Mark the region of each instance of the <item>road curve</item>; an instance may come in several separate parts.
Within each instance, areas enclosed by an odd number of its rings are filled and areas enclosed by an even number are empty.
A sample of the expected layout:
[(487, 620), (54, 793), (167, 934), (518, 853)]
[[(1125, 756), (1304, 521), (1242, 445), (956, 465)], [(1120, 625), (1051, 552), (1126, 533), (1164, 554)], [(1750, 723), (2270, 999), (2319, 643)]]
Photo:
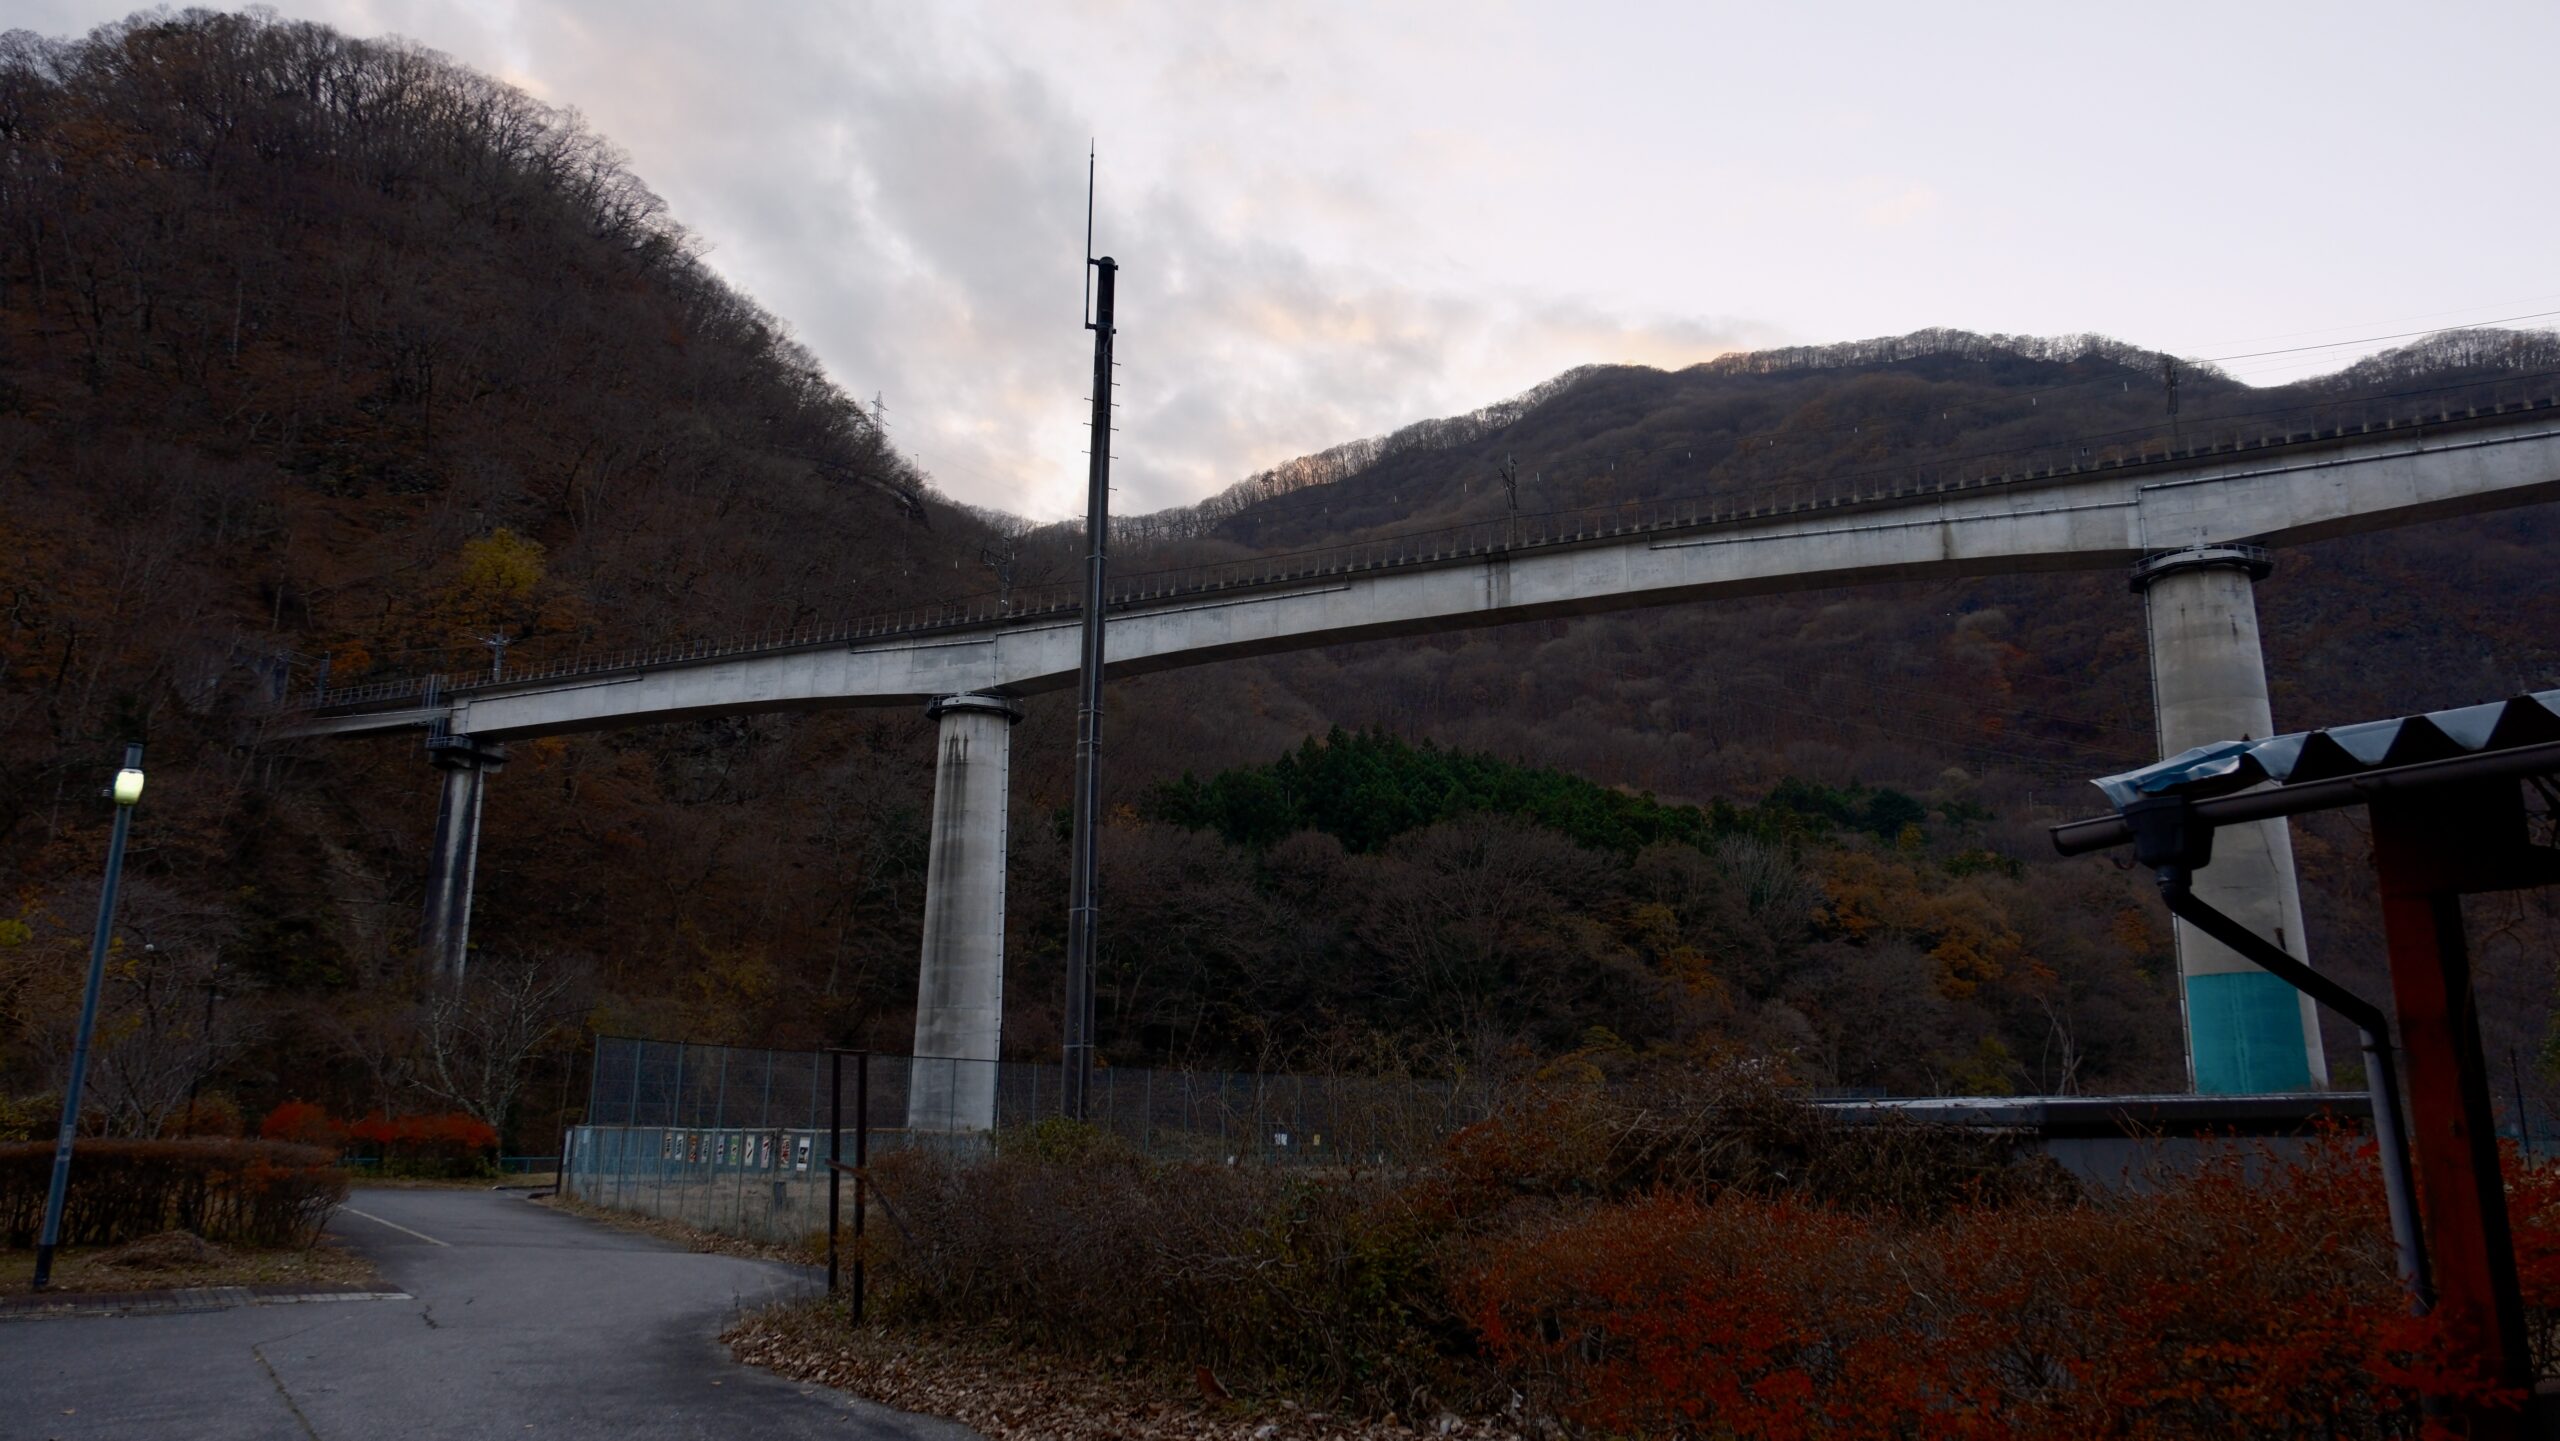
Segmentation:
[(624, 1441), (646, 1438), (828, 1438), (832, 1441), (971, 1441), (975, 1433), (951, 1423), (896, 1412), (731, 1362), (716, 1334), (739, 1309), (808, 1290), (811, 1281), (796, 1267), (688, 1252), (543, 1209), (504, 1192), (357, 1190), (328, 1228), (376, 1262), (387, 1279), (416, 1299), (247, 1307), (224, 1311), (8, 1322), (0, 1336), (0, 1437), (212, 1441), (350, 1441), (354, 1438), (485, 1439), (510, 1435)]

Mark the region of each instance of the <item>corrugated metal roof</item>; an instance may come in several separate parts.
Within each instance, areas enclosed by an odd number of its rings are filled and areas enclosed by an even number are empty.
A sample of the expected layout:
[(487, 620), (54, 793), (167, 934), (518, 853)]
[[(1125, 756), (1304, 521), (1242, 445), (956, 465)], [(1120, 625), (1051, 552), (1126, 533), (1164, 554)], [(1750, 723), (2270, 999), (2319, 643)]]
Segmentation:
[(2560, 688), (2473, 706), (2278, 736), (2258, 741), (2239, 740), (2199, 746), (2152, 765), (2093, 781), (2118, 809), (2146, 796), (2181, 793), (2197, 800), (2247, 789), (2263, 783), (2296, 784), (2373, 770), (2560, 740)]

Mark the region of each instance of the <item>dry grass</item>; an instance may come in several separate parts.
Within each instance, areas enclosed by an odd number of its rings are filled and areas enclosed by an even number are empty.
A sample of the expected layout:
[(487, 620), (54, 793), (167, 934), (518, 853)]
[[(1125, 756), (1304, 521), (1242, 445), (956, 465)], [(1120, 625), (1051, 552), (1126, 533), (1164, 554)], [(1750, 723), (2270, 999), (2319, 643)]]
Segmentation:
[[(202, 1263), (154, 1266), (109, 1264), (121, 1248), (70, 1248), (57, 1253), (48, 1295), (60, 1296), (224, 1286), (275, 1285), (312, 1286), (350, 1284), (389, 1288), (369, 1262), (330, 1237), (308, 1247), (265, 1250), (214, 1248), (213, 1258)], [(0, 1251), (0, 1296), (30, 1295), (35, 1253), (16, 1249)]]
[(482, 1191), (529, 1186), (537, 1187), (553, 1183), (549, 1175), (506, 1176), (502, 1178), (494, 1175), (462, 1178), (420, 1178), (375, 1176), (360, 1168), (347, 1168), (345, 1172), (351, 1189), (396, 1190)]
[(534, 1203), (623, 1231), (650, 1236), (693, 1252), (724, 1255), (808, 1265), (823, 1265), (825, 1258), (825, 1237), (820, 1231), (791, 1244), (766, 1242), (700, 1228), (678, 1221), (594, 1205), (577, 1199), (555, 1195), (534, 1198)]

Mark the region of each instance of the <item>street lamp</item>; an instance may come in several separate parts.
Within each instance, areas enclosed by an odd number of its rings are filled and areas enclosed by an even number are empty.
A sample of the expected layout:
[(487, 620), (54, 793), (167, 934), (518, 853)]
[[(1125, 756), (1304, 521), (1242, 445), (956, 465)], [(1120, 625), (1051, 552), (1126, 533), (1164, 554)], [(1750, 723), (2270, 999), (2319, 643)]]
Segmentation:
[(142, 744), (128, 743), (123, 767), (116, 775), (109, 790), (116, 807), (82, 1007), (37, 1252), (31, 1289), (46, 1290), (59, 1237), (90, 1042), (95, 1023), (119, 880), (133, 809), (143, 792)]

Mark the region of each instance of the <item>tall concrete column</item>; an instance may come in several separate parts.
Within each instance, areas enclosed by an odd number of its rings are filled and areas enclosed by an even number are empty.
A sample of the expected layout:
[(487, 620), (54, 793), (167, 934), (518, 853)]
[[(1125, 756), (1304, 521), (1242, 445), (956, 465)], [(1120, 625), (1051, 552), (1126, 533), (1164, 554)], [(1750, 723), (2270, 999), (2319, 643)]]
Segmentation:
[(428, 876), (420, 942), (438, 979), (459, 980), (465, 972), (485, 776), (503, 768), (506, 753), (501, 745), (476, 743), (468, 735), (440, 734), (428, 738), (430, 761), (444, 773)]
[[(2145, 598), (2159, 748), (2164, 759), (2202, 743), (2269, 737), (2274, 731), (2252, 585), (2273, 569), (2269, 554), (2254, 545), (2207, 545), (2153, 555), (2134, 567), (2133, 588)], [(2175, 929), (2191, 1083), (2199, 1093), (2249, 1093), (2308, 1089), (2328, 1084), (2316, 1010), (2307, 996), (2181, 920)], [(2194, 874), (2195, 894), (2297, 958), (2309, 961), (2288, 823), (2277, 819), (2217, 831), (2210, 864)]]
[(1023, 714), (1016, 703), (995, 695), (965, 694), (943, 697), (927, 707), (940, 729), (930, 840), (915, 1037), (909, 1096), (909, 1128), (918, 1131), (985, 1131), (995, 1125), (996, 1063), (1001, 1038), (1010, 728)]

